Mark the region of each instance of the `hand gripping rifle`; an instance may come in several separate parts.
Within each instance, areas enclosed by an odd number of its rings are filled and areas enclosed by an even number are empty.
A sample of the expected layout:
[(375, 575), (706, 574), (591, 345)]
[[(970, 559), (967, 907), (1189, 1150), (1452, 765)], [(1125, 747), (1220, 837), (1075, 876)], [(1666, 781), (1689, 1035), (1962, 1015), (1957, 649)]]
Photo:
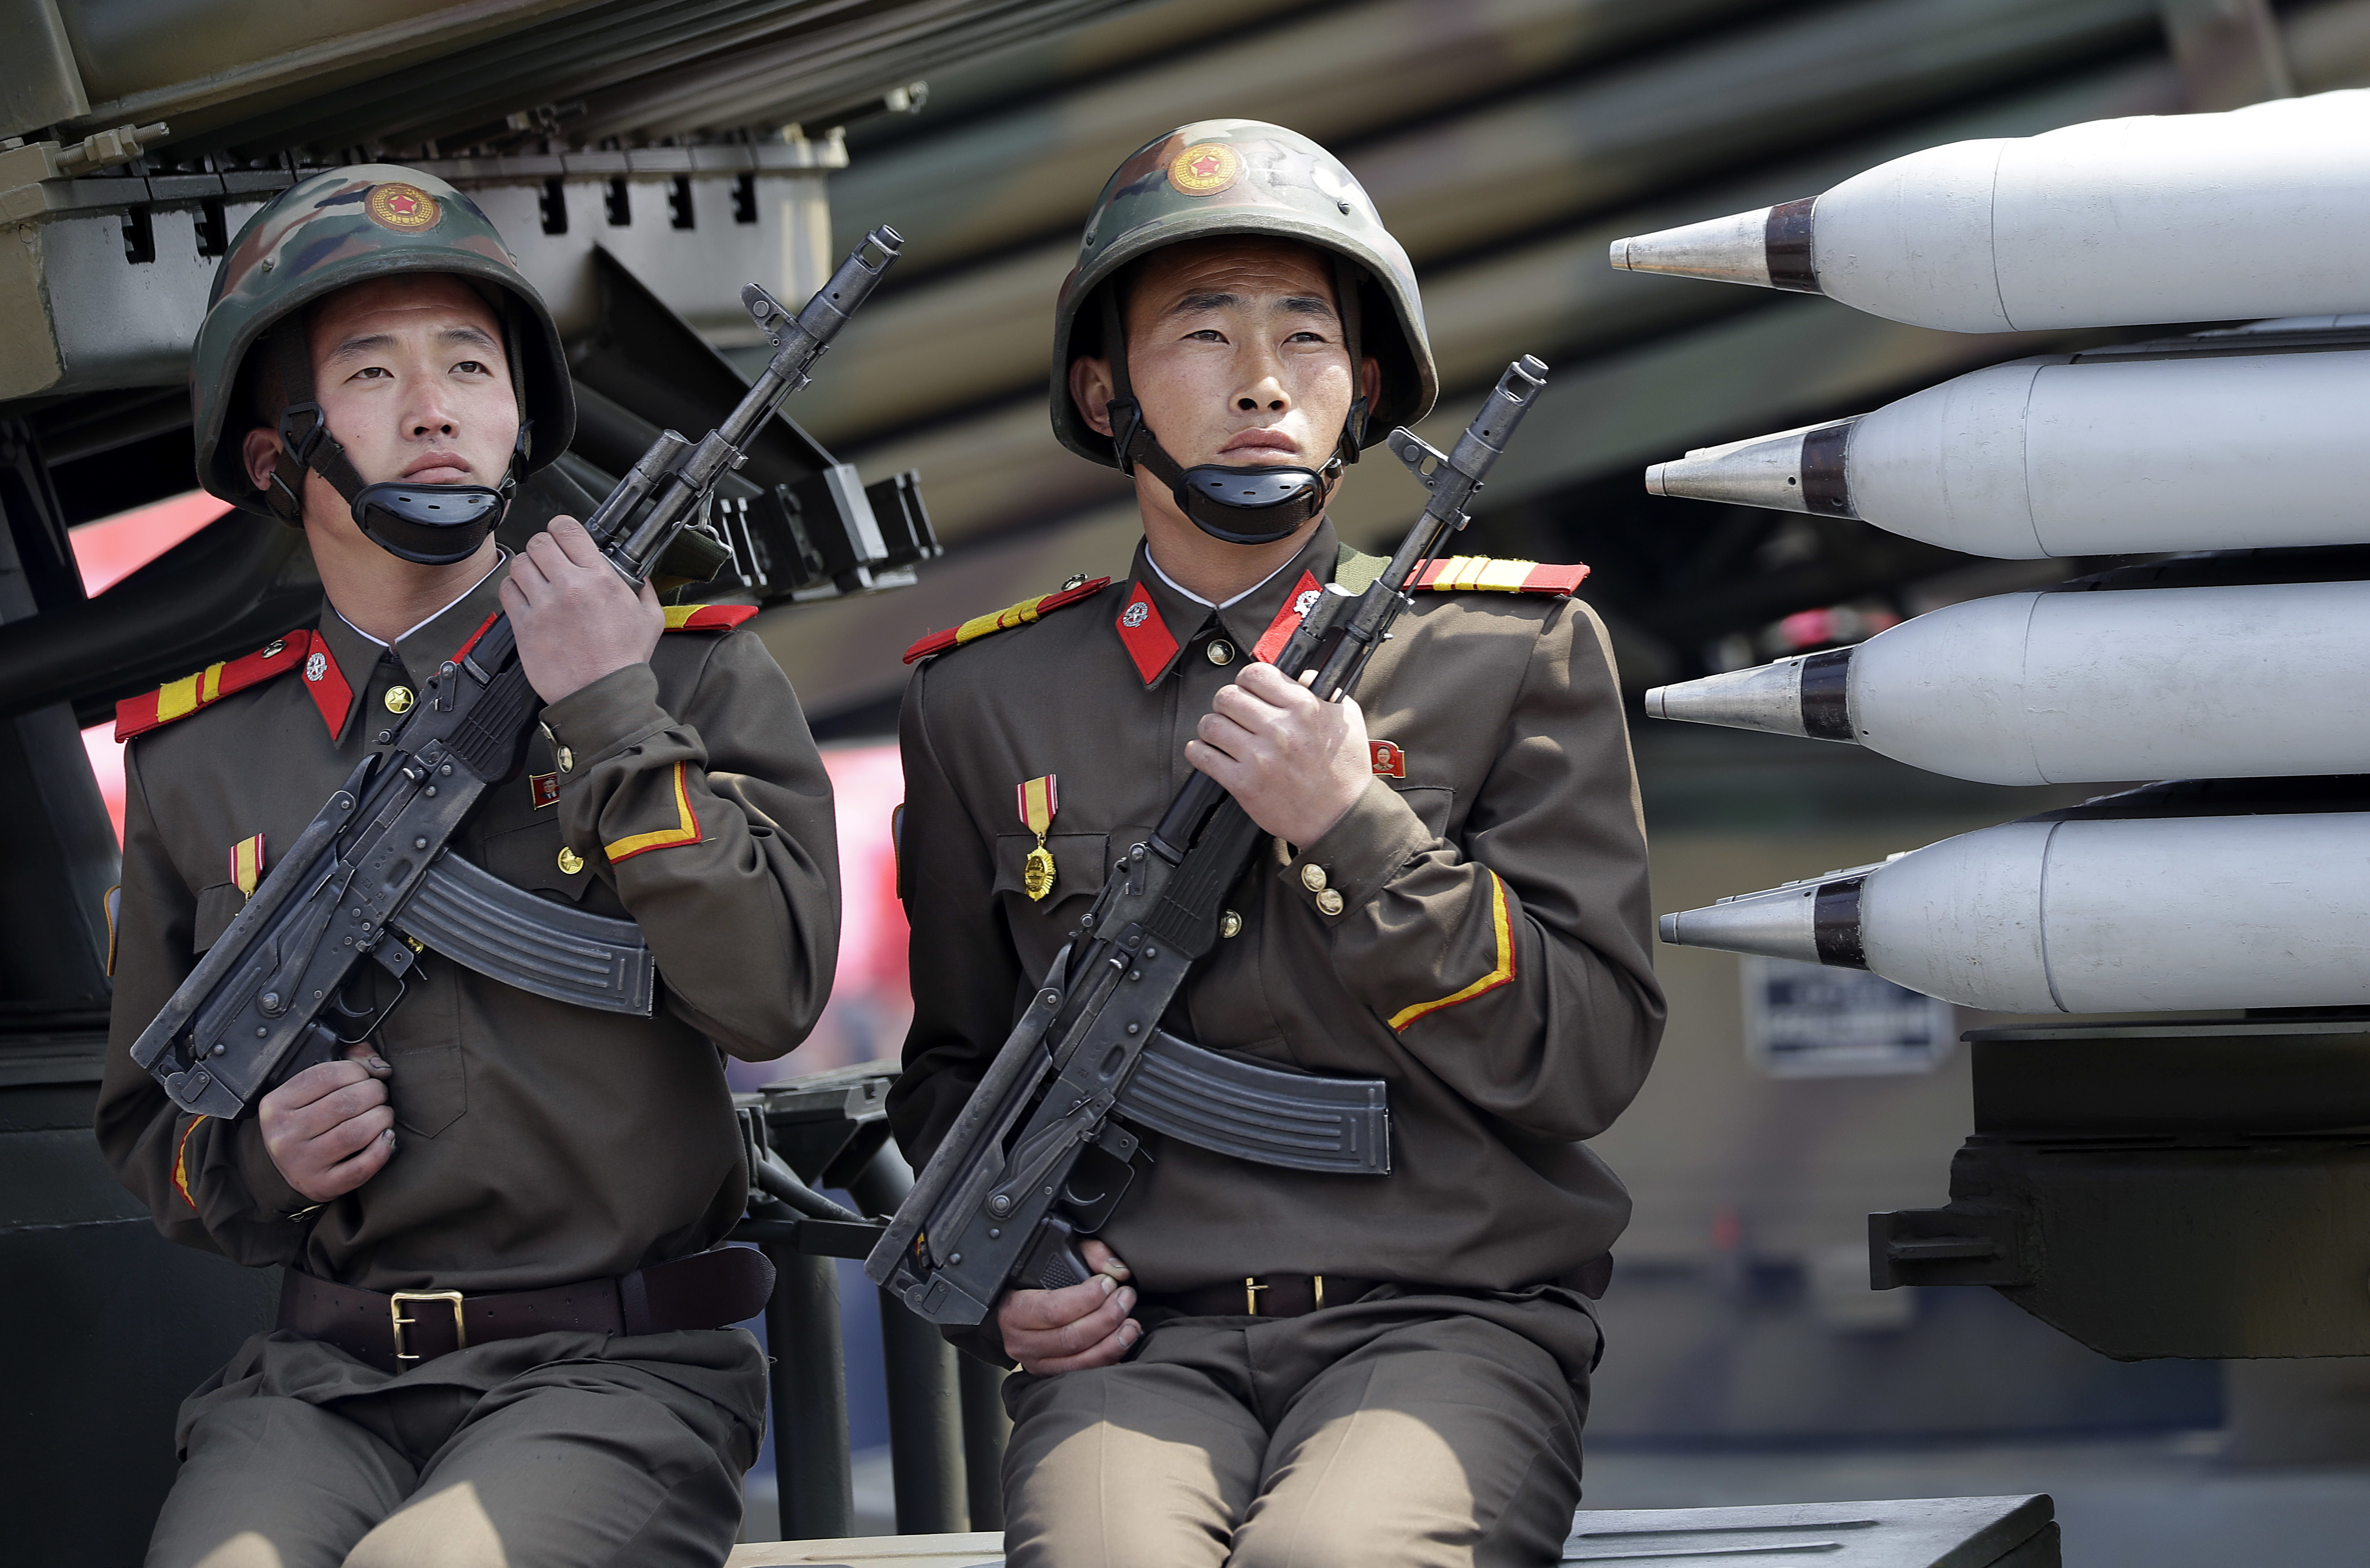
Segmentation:
[[(655, 966), (635, 923), (583, 913), (517, 890), (448, 850), (453, 838), (486, 787), (516, 773), (541, 705), (524, 673), (507, 616), (498, 616), (457, 661), (447, 661), (426, 687), (386, 755), (367, 757), (327, 803), (134, 1044), (131, 1054), (185, 1111), (234, 1118), (262, 1091), (369, 1034), (392, 1007), (351, 1009), (341, 993), (366, 959), (402, 981), (425, 947), (523, 990), (603, 1011), (647, 1015), (653, 1002)], [(625, 581), (638, 588), (684, 530), (699, 521), (714, 488), (788, 395), (805, 385), (811, 367), (902, 250), (902, 237), (887, 226), (871, 231), (796, 318), (760, 286), (745, 287), (741, 299), (777, 351), (725, 422), (696, 444), (667, 429), (584, 522), (589, 533)]]
[[(1248, 1063), (1205, 1050), (1159, 1028), (1159, 1022), (1195, 964), (1216, 942), (1224, 896), (1240, 879), (1264, 834), (1223, 787), (1198, 772), (1176, 797), (1149, 841), (1128, 848), (865, 1264), (868, 1275), (928, 1322), (968, 1326), (983, 1321), (1007, 1286), (1055, 1288), (1089, 1277), (1075, 1239), (1100, 1229), (1148, 1158), (1139, 1127), (1253, 1162), (1328, 1174), (1387, 1175), (1389, 1167), (1386, 1085), (1380, 1081), (1322, 1077)], [(1313, 691), (1329, 702), (1348, 692), (1407, 603), (1407, 589), (1449, 536), (1467, 522), (1467, 507), (1543, 383), (1547, 366), (1527, 356), (1512, 365), (1452, 452), (1443, 454), (1403, 428), (1386, 442), (1432, 496), (1385, 572), (1361, 593), (1329, 584), (1275, 661), (1288, 678), (1317, 669)]]

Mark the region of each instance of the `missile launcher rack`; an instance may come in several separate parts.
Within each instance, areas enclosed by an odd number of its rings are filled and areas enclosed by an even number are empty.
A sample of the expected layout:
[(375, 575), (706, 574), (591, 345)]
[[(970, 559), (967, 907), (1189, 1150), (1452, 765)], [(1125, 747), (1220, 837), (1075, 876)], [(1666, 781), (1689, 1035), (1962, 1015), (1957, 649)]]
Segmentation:
[[(2370, 95), (2349, 93), (2247, 112), (2227, 121), (2258, 177), (2214, 187), (2167, 152), (2209, 132), (2193, 119), (2105, 122), (2052, 135), (2080, 168), (2052, 170), (2043, 143), (1969, 143), (1909, 156), (1805, 201), (1616, 243), (1615, 265), (1789, 288), (1781, 265), (1820, 233), (1863, 235), (1845, 302), (1896, 318), (1964, 329), (2161, 324), (2167, 300), (2226, 320), (2304, 307), (2330, 311), (1975, 372), (1861, 418), (1706, 449), (1648, 471), (1651, 492), (1838, 515), (1999, 559), (2121, 550), (2138, 558), (2050, 590), (1939, 611), (1857, 646), (1650, 692), (1649, 715), (1864, 744), (1948, 775), (2017, 783), (2146, 777), (2146, 724), (2108, 721), (2153, 702), (2154, 722), (2209, 725), (2215, 667), (2296, 687), (2330, 663), (2268, 585), (2323, 584), (2333, 629), (2358, 628), (2370, 603), (2369, 534), (2343, 452), (2306, 444), (2272, 404), (2318, 417), (2329, 395), (2299, 387), (2370, 361), (2370, 286), (2310, 261), (2348, 248), (2358, 212), (2333, 193), (2370, 180), (2363, 140), (2321, 141), (2307, 128), (2370, 123)], [(2274, 745), (2234, 721), (2186, 737), (2180, 763), (2226, 775), (2163, 783), (1662, 920), (1665, 941), (1870, 969), (1966, 1006), (2088, 1013), (2092, 1017), (1972, 1032), (1975, 1132), (1953, 1162), (1949, 1207), (1870, 1217), (1872, 1285), (1986, 1285), (2091, 1347), (2121, 1359), (2370, 1355), (2370, 1111), (2354, 1090), (2370, 1060), (2370, 864), (2353, 864), (2370, 810), (2370, 725), (2341, 680), (2334, 699), (2297, 701)], [(1950, 268), (1884, 269), (1883, 245), (2026, 258), (2068, 254), (2063, 278), (2025, 267), (2016, 321), (1986, 324), (2002, 302), (1952, 297)], [(2083, 238), (2127, 194), (2167, 255), (2123, 297)], [(2218, 419), (2168, 444), (2160, 418), (2115, 406), (2114, 386), (2164, 388), (2181, 377), (2223, 388)], [(2001, 192), (1982, 234), (1922, 230), (1952, 209), (1943, 193), (2008, 169), (2048, 200)], [(2120, 647), (2042, 644), (2100, 616), (2040, 615), (2061, 594), (2127, 597)], [(2036, 380), (2085, 364), (2147, 370), (2083, 382), (2092, 405), (2042, 429)], [(2000, 757), (2077, 734), (2087, 711), (2094, 733), (2055, 773)], [(2224, 245), (2271, 205), (2295, 225), (2295, 245)], [(2175, 624), (2202, 606), (2234, 621), (2216, 636)], [(2266, 185), (2284, 167), (2327, 185), (2292, 197)], [(2062, 546), (2039, 527), (2043, 504), (2077, 519)], [(1893, 226), (1872, 228), (1852, 202), (1881, 204)], [(1924, 705), (1922, 729), (1877, 732)], [(2167, 635), (2149, 640), (2128, 629), (2153, 613)], [(2027, 691), (2028, 664), (2053, 683)], [(2094, 911), (2069, 933), (2066, 909)]]

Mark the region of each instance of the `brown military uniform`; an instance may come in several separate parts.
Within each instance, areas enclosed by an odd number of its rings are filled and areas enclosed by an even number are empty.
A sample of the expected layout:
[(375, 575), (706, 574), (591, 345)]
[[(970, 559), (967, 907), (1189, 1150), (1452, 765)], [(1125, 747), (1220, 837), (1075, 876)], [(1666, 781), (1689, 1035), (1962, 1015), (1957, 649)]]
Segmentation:
[[(661, 1007), (646, 1019), (542, 1000), (427, 953), (374, 1040), (388, 1063), (398, 1149), (360, 1189), (311, 1212), (271, 1165), (252, 1115), (226, 1123), (181, 1114), (126, 1054), (130, 1044), (242, 904), (236, 850), (260, 833), (264, 870), (364, 755), (386, 750), (398, 709), (496, 611), (500, 570), (391, 650), (328, 612), (265, 679), (238, 664), (164, 698), (161, 715), (252, 681), (131, 743), (112, 1050), (97, 1120), (104, 1152), (171, 1237), (250, 1265), (275, 1265), (364, 1290), (518, 1291), (611, 1276), (718, 1246), (744, 1207), (744, 1175), (719, 1047), (748, 1059), (774, 1059), (800, 1042), (824, 1003), (836, 954), (836, 859), (829, 782), (788, 684), (754, 635), (693, 628), (663, 635), (649, 664), (618, 671), (546, 708), (523, 775), (489, 789), (455, 841), (457, 852), (512, 883), (559, 902), (638, 921), (661, 969)], [(151, 1563), (605, 1562), (722, 1562), (738, 1520), (738, 1482), (758, 1442), (765, 1399), (762, 1357), (746, 1333), (704, 1329), (624, 1338), (567, 1332), (470, 1346), (395, 1375), (286, 1331), (259, 1337), (183, 1409), (183, 1472), (160, 1524)], [(160, 716), (155, 704), (126, 705), (135, 729)]]
[[(1242, 1162), (1170, 1140), (1104, 1232), (1145, 1294), (1147, 1337), (1123, 1366), (1007, 1383), (1016, 1428), (1007, 1478), (1015, 1562), (1490, 1562), (1553, 1559), (1579, 1491), (1579, 1432), (1598, 1336), (1575, 1283), (1603, 1258), (1628, 1219), (1627, 1194), (1584, 1144), (1631, 1100), (1651, 1063), (1663, 1012), (1650, 966), (1644, 849), (1621, 705), (1602, 629), (1585, 605), (1558, 595), (1480, 590), (1419, 594), (1358, 688), (1379, 771), (1365, 795), (1317, 842), (1263, 854), (1228, 900), (1241, 920), (1181, 992), (1167, 1024), (1204, 1047), (1290, 1068), (1388, 1081), (1394, 1171), (1383, 1178), (1314, 1175)], [(1111, 857), (1145, 837), (1188, 774), (1183, 743), (1290, 600), (1337, 569), (1331, 525), (1319, 524), (1295, 559), (1245, 599), (1216, 611), (1170, 588), (1139, 554), (1129, 579), (923, 664), (904, 702), (903, 887), (922, 986), (891, 1116), (909, 1158), (926, 1160), (1093, 895)], [(1388, 1281), (1359, 1299), (1288, 1320), (1177, 1313), (1160, 1299), (1274, 1274)], [(1034, 836), (1017, 817), (1015, 785), (1050, 773), (1058, 782), (1053, 893), (1032, 902), (1022, 882)]]

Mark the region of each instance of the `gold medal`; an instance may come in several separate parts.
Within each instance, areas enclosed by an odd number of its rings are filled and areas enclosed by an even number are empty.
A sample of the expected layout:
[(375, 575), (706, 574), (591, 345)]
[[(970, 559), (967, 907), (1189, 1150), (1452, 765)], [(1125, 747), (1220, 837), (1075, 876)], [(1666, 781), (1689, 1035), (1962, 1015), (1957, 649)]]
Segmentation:
[(1017, 787), (1017, 802), (1019, 818), (1038, 841), (1029, 853), (1023, 864), (1022, 884), (1024, 891), (1032, 901), (1041, 901), (1053, 890), (1056, 878), (1056, 865), (1044, 841), (1058, 807), (1056, 777), (1051, 774), (1023, 783)]
[(1041, 900), (1050, 893), (1055, 882), (1056, 873), (1054, 863), (1048, 850), (1041, 843), (1030, 851), (1025, 860), (1022, 878), (1024, 890), (1032, 900)]

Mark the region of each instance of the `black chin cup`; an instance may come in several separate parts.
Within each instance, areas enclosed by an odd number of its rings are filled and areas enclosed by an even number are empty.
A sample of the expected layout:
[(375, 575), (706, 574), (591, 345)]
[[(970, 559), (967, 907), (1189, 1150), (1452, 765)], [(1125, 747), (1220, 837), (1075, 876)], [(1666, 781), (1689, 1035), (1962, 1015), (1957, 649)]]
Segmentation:
[(1303, 466), (1231, 467), (1203, 464), (1182, 471), (1171, 491), (1179, 508), (1201, 530), (1224, 542), (1246, 545), (1261, 544), (1283, 539), (1324, 509), (1328, 491), (1323, 474)]
[(471, 556), (500, 522), (508, 501), (503, 490), (477, 485), (413, 485), (396, 481), (365, 485), (351, 497), (351, 516), (363, 533), (386, 551), (407, 561), (433, 566), (453, 565)]

